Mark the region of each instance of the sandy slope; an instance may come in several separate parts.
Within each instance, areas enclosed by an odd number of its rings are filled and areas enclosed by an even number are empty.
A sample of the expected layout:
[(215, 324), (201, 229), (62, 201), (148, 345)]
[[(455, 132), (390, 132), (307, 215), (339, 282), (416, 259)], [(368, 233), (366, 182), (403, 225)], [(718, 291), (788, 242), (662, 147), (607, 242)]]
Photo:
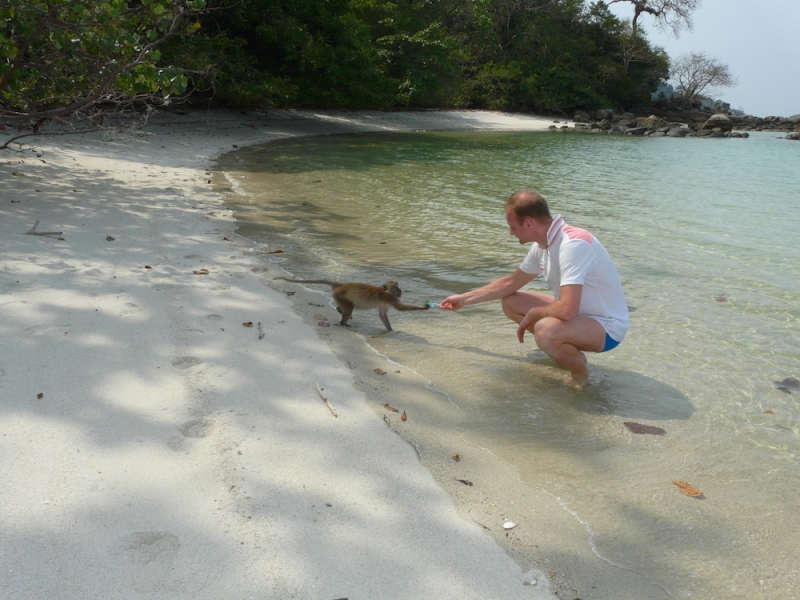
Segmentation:
[[(526, 575), (477, 524), (462, 519), (408, 444), (399, 439), (366, 405), (350, 371), (291, 307), (289, 298), (265, 285), (264, 264), (248, 244), (234, 235), (234, 223), (209, 185), (206, 172), (217, 155), (236, 146), (292, 135), (346, 131), (422, 129), (546, 129), (551, 120), (484, 112), (352, 113), (348, 112), (247, 114), (216, 112), (154, 117), (143, 130), (31, 139), (19, 150), (0, 152), (0, 585), (0, 599), (91, 598), (369, 598), (550, 598), (546, 578), (537, 572), (538, 586), (523, 585)], [(334, 419), (314, 387), (318, 383), (339, 413)], [(23, 235), (39, 219), (38, 231), (62, 231), (61, 235)]]

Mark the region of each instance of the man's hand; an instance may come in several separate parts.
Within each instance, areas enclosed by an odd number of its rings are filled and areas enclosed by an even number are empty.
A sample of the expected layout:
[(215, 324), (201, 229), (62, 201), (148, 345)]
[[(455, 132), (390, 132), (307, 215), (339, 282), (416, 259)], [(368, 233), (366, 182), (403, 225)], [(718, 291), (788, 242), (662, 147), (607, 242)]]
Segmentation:
[(535, 324), (535, 322), (539, 320), (533, 314), (536, 309), (532, 309), (532, 310), (528, 312), (519, 324), (517, 331), (517, 336), (520, 343), (524, 343), (524, 337), (525, 333), (531, 325)]
[(462, 300), (460, 295), (454, 295), (446, 298), (439, 303), (439, 308), (446, 310), (457, 310), (464, 306), (464, 301)]

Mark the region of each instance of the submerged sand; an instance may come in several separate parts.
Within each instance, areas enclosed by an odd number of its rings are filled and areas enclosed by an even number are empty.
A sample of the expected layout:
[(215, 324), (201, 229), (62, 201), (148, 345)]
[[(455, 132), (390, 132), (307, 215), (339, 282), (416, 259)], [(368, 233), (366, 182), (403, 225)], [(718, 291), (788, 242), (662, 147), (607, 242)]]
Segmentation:
[[(0, 535), (0, 598), (554, 598), (661, 598), (667, 595), (637, 575), (600, 561), (591, 550), (591, 533), (547, 493), (521, 485), (512, 469), (482, 449), (464, 446), (458, 433), (456, 408), (431, 411), (442, 399), (410, 370), (392, 367), (347, 329), (317, 327), (318, 294), (271, 281), (282, 272), (270, 263), (268, 252), (235, 235), (236, 223), (212, 184), (215, 157), (233, 148), (297, 135), (427, 129), (547, 130), (551, 119), (479, 111), (365, 112), (276, 111), (266, 114), (215, 111), (156, 116), (143, 127), (74, 136), (30, 138), (0, 154), (0, 411)], [(406, 422), (380, 406), (401, 397), (410, 417)], [(25, 235), (38, 219), (38, 232), (62, 232), (50, 235)], [(508, 518), (520, 523), (508, 532), (501, 526)]]

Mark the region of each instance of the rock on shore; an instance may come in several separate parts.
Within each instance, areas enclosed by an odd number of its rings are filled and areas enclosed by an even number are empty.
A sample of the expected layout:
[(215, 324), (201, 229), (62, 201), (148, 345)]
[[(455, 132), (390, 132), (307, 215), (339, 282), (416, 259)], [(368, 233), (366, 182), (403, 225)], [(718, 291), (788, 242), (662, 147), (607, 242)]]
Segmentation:
[[(748, 131), (800, 132), (800, 115), (791, 118), (775, 117), (760, 118), (749, 115), (734, 115), (698, 109), (657, 113), (646, 116), (638, 116), (632, 113), (616, 113), (611, 109), (599, 109), (593, 114), (577, 110), (573, 118), (576, 128), (592, 133), (605, 133), (615, 135), (640, 135), (654, 137), (728, 137), (732, 138), (749, 137)], [(792, 135), (786, 139), (795, 139)]]

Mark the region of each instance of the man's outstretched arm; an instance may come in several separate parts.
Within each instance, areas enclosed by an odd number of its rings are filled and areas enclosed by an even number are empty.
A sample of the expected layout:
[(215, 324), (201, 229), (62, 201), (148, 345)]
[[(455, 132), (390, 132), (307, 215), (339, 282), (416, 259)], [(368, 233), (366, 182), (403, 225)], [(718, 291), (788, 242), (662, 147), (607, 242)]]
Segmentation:
[(440, 303), (440, 308), (447, 310), (457, 310), (464, 306), (499, 299), (514, 293), (532, 280), (537, 276), (525, 272), (518, 268), (511, 274), (500, 278), (480, 288), (461, 294), (453, 295), (446, 298)]

